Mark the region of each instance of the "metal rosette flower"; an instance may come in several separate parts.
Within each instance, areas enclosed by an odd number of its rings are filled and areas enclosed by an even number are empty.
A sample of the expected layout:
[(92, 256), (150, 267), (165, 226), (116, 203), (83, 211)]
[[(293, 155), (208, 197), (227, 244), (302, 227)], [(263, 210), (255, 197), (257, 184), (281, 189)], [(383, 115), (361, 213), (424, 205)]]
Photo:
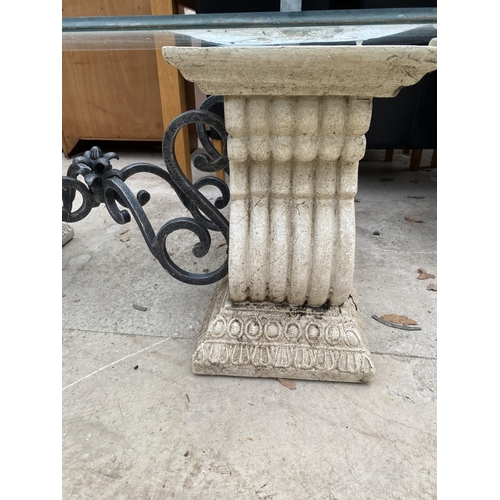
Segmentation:
[[(63, 176), (62, 185), (62, 199), (63, 203), (62, 220), (70, 223), (79, 221), (86, 217), (90, 212), (92, 208), (97, 207), (103, 200), (102, 184), (105, 179), (115, 176), (120, 176), (120, 172), (112, 168), (110, 161), (112, 159), (118, 159), (118, 155), (112, 152), (103, 154), (99, 147), (93, 146), (90, 151), (86, 151), (83, 155), (75, 157), (68, 169), (67, 176)], [(73, 211), (73, 204), (77, 191), (82, 195), (82, 203), (80, 207)], [(85, 184), (78, 179), (79, 175), (83, 177)]]

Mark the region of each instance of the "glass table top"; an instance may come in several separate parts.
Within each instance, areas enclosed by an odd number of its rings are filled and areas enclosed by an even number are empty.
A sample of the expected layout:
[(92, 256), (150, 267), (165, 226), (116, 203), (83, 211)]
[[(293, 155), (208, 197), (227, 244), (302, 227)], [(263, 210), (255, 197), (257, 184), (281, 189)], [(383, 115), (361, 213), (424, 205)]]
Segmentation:
[(156, 16), (71, 18), (63, 18), (62, 35), (62, 50), (154, 50), (160, 46), (267, 46), (322, 45), (426, 45), (437, 36), (437, 13), (435, 8), (372, 9), (320, 11), (251, 13), (237, 14), (211, 14)]

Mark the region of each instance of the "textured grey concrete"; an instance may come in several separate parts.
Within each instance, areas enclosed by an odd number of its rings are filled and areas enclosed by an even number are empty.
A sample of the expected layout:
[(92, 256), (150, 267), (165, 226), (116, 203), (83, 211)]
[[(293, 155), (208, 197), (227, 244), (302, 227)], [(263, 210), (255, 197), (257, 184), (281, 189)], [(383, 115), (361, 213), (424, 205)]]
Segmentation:
[[(436, 275), (436, 169), (428, 169), (431, 151), (425, 151), (419, 172), (409, 172), (409, 156), (397, 151), (391, 164), (383, 161), (383, 151), (369, 151), (360, 164), (359, 191), (356, 197), (357, 237), (355, 282), (376, 369), (375, 381), (369, 385), (297, 381), (294, 391), (274, 380), (200, 376), (191, 373), (191, 354), (214, 285), (199, 288), (175, 281), (155, 262), (134, 222), (124, 226), (116, 225), (103, 206), (96, 209), (84, 220), (72, 225), (75, 237), (63, 247), (63, 499), (264, 499), (283, 500), (436, 499), (436, 292), (426, 289), (438, 279), (418, 281), (418, 267)], [(173, 217), (187, 214), (168, 186), (146, 174), (130, 185), (149, 190), (153, 197), (146, 208), (156, 229)], [(194, 269), (211, 269), (222, 261), (226, 250), (216, 238), (213, 255), (198, 263), (190, 251), (194, 239), (175, 237), (169, 249), (181, 263)], [(384, 326), (370, 317), (393, 313), (405, 315), (417, 321), (421, 331), (405, 331)], [(116, 168), (140, 160), (163, 164), (158, 149), (127, 150), (123, 145)], [(422, 223), (407, 222), (405, 216), (422, 219)], [(70, 161), (63, 159), (63, 174)], [(133, 305), (147, 307), (146, 311), (137, 310)]]

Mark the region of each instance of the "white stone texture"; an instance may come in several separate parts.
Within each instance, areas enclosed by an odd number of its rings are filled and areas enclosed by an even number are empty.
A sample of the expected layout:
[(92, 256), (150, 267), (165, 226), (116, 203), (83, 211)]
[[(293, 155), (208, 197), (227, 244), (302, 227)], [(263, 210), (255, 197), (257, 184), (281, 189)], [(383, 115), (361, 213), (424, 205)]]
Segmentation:
[(351, 293), (354, 268), (354, 196), (357, 190), (357, 166), (365, 151), (364, 134), (370, 125), (371, 99), (334, 96), (272, 97), (260, 96), (240, 97), (228, 96), (225, 101), (226, 128), (229, 134), (228, 151), (231, 167), (230, 185), (231, 199), (229, 265), (229, 287), (232, 300), (287, 302), (292, 305), (321, 306), (329, 300), (334, 305), (341, 305)]
[(372, 97), (394, 97), (401, 88), (418, 82), (426, 73), (436, 69), (437, 47), (383, 46), (302, 46), (295, 47), (163, 47), (163, 54), (167, 61), (179, 68), (185, 78), (196, 82), (205, 93), (225, 95), (225, 121), (228, 134), (228, 155), (230, 162), (230, 234), (228, 279), (217, 287), (207, 312), (193, 359), (194, 373), (361, 382), (371, 381), (374, 372), (353, 285), (355, 249), (355, 221), (354, 196), (357, 190), (358, 163), (365, 153), (365, 134), (370, 125)]
[(436, 69), (437, 59), (437, 46), (356, 46), (288, 46), (276, 47), (270, 46), (248, 47), (163, 47), (163, 56), (170, 63), (178, 68), (186, 79), (196, 82), (202, 91), (208, 94), (225, 95), (332, 95), (367, 97), (394, 97), (402, 87), (415, 84), (427, 73)]
[(274, 304), (269, 302), (233, 302), (228, 295), (227, 278), (217, 285), (208, 308), (193, 357), (193, 372), (199, 374), (228, 375), (234, 376), (290, 378), (312, 380), (352, 382), (370, 382), (374, 375), (374, 367), (370, 358), (362, 319), (358, 311), (355, 298), (350, 297), (341, 307), (305, 308)]
[(63, 246), (71, 240), (74, 236), (74, 231), (73, 229), (68, 223), (62, 222), (62, 246)]

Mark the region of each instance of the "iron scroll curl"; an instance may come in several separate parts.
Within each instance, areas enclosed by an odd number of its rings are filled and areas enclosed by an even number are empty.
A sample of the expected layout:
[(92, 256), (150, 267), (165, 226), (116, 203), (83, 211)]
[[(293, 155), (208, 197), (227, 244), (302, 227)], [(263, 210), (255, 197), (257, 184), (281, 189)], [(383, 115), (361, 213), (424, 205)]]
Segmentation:
[[(220, 232), (229, 246), (229, 223), (220, 210), (228, 205), (230, 198), (229, 188), (223, 180), (213, 176), (203, 176), (192, 184), (182, 171), (175, 155), (174, 143), (179, 131), (185, 126), (194, 123), (202, 145), (207, 153), (198, 155), (193, 160), (193, 166), (204, 173), (213, 173), (222, 170), (229, 174), (229, 162), (227, 156), (227, 133), (222, 119), (209, 109), (214, 105), (224, 101), (222, 96), (211, 96), (203, 103), (199, 110), (187, 111), (173, 120), (165, 132), (162, 143), (162, 153), (166, 169), (149, 163), (140, 162), (129, 165), (120, 170), (111, 168), (111, 160), (119, 157), (114, 153), (104, 153), (95, 146), (81, 156), (75, 157), (62, 180), (63, 208), (62, 218), (64, 222), (74, 223), (86, 217), (94, 207), (104, 203), (113, 220), (119, 224), (126, 224), (134, 218), (151, 252), (162, 266), (177, 280), (190, 284), (205, 285), (217, 282), (228, 274), (227, 254), (225, 260), (216, 270), (205, 273), (194, 273), (181, 268), (172, 259), (167, 249), (167, 237), (177, 230), (187, 230), (196, 235), (198, 241), (192, 248), (193, 255), (198, 258), (206, 256), (210, 250), (212, 241), (210, 231)], [(163, 179), (173, 188), (182, 204), (186, 207), (192, 217), (179, 217), (166, 222), (156, 233), (143, 208), (150, 201), (150, 194), (144, 190), (133, 193), (126, 183), (129, 178), (139, 173), (149, 173)], [(222, 139), (224, 150), (220, 154), (208, 138), (207, 126), (216, 131)], [(220, 194), (213, 204), (199, 190), (206, 186), (214, 186)], [(83, 202), (77, 209), (73, 209), (76, 192), (80, 193)]]
[[(165, 224), (160, 230), (158, 235), (164, 241), (169, 234), (178, 229), (186, 229), (194, 233), (199, 238), (199, 242), (193, 247), (192, 254), (199, 258), (207, 255), (211, 245), (211, 237), (209, 231), (220, 231), (229, 246), (229, 222), (219, 210), (228, 205), (230, 197), (229, 190), (225, 182), (214, 176), (206, 176), (199, 179), (192, 184), (183, 173), (177, 161), (174, 147), (176, 135), (184, 126), (192, 123), (196, 124), (200, 140), (207, 154), (198, 155), (193, 160), (193, 164), (199, 171), (214, 173), (221, 170), (229, 172), (227, 153), (227, 134), (222, 119), (216, 114), (206, 109), (185, 112), (172, 121), (165, 133), (162, 143), (163, 160), (172, 180), (184, 199), (184, 203), (194, 219), (175, 219)], [(217, 282), (226, 276), (228, 272), (227, 256), (223, 264), (216, 270), (206, 274), (189, 273), (181, 270), (171, 260), (167, 252), (165, 257), (172, 268), (168, 271), (183, 282), (182, 273), (189, 279), (191, 283), (195, 280), (196, 284), (207, 284)], [(209, 140), (205, 126), (209, 126), (221, 136), (223, 143), (223, 152), (219, 153)], [(213, 204), (200, 192), (200, 188), (210, 185), (216, 187), (220, 191), (221, 195)], [(208, 104), (218, 102), (218, 98), (208, 97)], [(173, 274), (172, 271), (179, 272), (179, 276)]]

